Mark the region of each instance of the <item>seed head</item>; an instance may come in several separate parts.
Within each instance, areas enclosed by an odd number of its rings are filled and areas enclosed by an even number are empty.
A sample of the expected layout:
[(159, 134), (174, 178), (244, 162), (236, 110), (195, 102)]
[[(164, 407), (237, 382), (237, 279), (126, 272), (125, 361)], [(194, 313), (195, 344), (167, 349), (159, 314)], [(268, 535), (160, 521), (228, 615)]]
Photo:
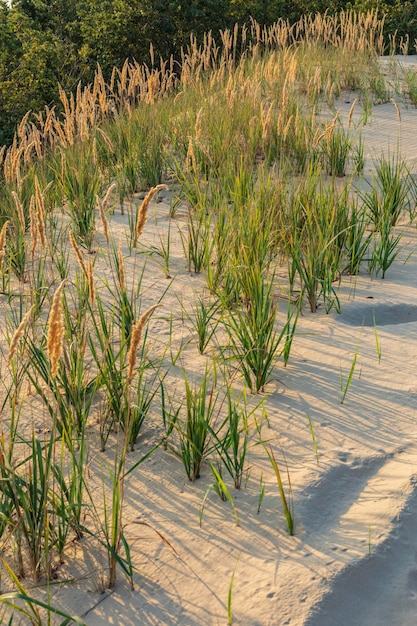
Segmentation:
[(129, 382), (132, 379), (134, 367), (136, 362), (137, 354), (138, 347), (141, 339), (144, 326), (146, 322), (151, 315), (155, 309), (162, 305), (159, 304), (155, 304), (146, 311), (145, 311), (132, 328), (130, 343), (128, 354), (128, 378)]
[(138, 215), (136, 225), (136, 235), (138, 239), (143, 231), (147, 218), (147, 213), (149, 205), (156, 193), (162, 189), (168, 189), (168, 186), (164, 184), (159, 184), (158, 186), (152, 187), (148, 193), (143, 200), (138, 212)]
[(51, 372), (53, 377), (57, 376), (58, 370), (59, 360), (62, 355), (63, 347), (63, 340), (64, 330), (63, 315), (62, 292), (65, 280), (61, 282), (54, 295), (50, 312), (48, 325), (47, 344), (47, 352), (51, 365)]

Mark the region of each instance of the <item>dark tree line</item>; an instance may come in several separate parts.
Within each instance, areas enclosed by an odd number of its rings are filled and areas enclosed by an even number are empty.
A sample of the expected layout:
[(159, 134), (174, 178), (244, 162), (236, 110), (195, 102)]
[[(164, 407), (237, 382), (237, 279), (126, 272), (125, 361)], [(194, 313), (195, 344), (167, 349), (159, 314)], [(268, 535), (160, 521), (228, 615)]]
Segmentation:
[(56, 101), (58, 81), (65, 90), (73, 90), (79, 81), (89, 82), (99, 62), (106, 77), (114, 66), (121, 66), (126, 58), (133, 58), (140, 62), (149, 60), (149, 46), (152, 41), (156, 58), (167, 58), (178, 55), (182, 46), (188, 43), (191, 32), (199, 38), (210, 29), (215, 35), (219, 30), (233, 26), (237, 22), (244, 23), (251, 17), (262, 24), (271, 24), (281, 17), (294, 22), (303, 14), (327, 11), (333, 13), (353, 6), (362, 9), (379, 8), (381, 13), (387, 13), (387, 32), (398, 30), (400, 35), (408, 32), (412, 42), (417, 36), (417, 0), (355, 0), (351, 2), (344, 0), (217, 0), (189, 0), (181, 4), (176, 0), (10, 0), (0, 0), (0, 145), (11, 140), (17, 123), (29, 109), (35, 112)]

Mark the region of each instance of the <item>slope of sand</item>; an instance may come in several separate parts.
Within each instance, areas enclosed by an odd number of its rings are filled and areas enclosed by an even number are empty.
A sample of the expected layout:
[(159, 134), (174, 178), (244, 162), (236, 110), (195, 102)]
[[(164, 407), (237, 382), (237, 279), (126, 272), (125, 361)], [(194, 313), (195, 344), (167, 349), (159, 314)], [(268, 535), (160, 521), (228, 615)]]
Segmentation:
[[(134, 592), (129, 589), (120, 572), (115, 590), (101, 592), (100, 564), (88, 539), (76, 544), (59, 577), (74, 576), (78, 582), (53, 589), (53, 604), (82, 616), (88, 625), (226, 625), (229, 583), (235, 570), (232, 600), (233, 623), (245, 626), (362, 626), (408, 626), (417, 622), (417, 234), (415, 226), (398, 226), (404, 234), (401, 252), (384, 280), (364, 274), (354, 278), (344, 277), (339, 293), (342, 305), (342, 315), (304, 312), (299, 322), (288, 367), (279, 362), (264, 395), (247, 397), (254, 408), (262, 399), (269, 419), (259, 417), (263, 440), (271, 442), (283, 469), (283, 449), (291, 476), (296, 535), (288, 536), (275, 478), (262, 446), (251, 445), (248, 483), (239, 493), (231, 488), (240, 522), (237, 527), (231, 506), (211, 491), (207, 497), (200, 526), (201, 505), (212, 479), (207, 465), (200, 480), (191, 485), (178, 458), (160, 448), (131, 474), (126, 486), (126, 529), (136, 570)], [(192, 375), (202, 372), (211, 355), (198, 355), (190, 323), (181, 312), (204, 287), (204, 277), (187, 275), (179, 237), (173, 237), (171, 272), (173, 282), (149, 326), (156, 348), (168, 341), (168, 316), (173, 313), (176, 343), (185, 345), (180, 360), (170, 373), (170, 391), (183, 394), (182, 366)], [(365, 174), (370, 174), (373, 157), (399, 150), (417, 174), (417, 113), (414, 107), (401, 106), (401, 123), (392, 103), (374, 106), (372, 118), (363, 129), (366, 158)], [(168, 283), (155, 263), (148, 261), (142, 292), (145, 305), (154, 303)], [(157, 234), (168, 230), (169, 195), (153, 209), (158, 220), (149, 219), (142, 244), (149, 245)], [(136, 447), (143, 453), (155, 443), (155, 430), (147, 426)], [(340, 398), (356, 353), (357, 359), (350, 387), (342, 405)], [(127, 228), (127, 217), (116, 216), (111, 225), (116, 234)], [(261, 475), (266, 488), (259, 515), (258, 507)], [(318, 460), (313, 447), (309, 417), (317, 440)], [(91, 464), (93, 473), (102, 461), (94, 454)], [(340, 102), (343, 115), (349, 111), (350, 103)], [(185, 223), (180, 214), (175, 221), (181, 229)], [(284, 320), (287, 304), (283, 302), (280, 314)], [(75, 556), (76, 569), (70, 565)]]

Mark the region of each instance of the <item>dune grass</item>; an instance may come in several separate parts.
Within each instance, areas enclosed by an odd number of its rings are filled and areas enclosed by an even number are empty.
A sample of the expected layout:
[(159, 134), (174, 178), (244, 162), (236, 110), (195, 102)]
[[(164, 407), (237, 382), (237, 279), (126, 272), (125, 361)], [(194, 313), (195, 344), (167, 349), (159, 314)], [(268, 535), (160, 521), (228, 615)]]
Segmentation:
[[(378, 160), (370, 190), (355, 196), (350, 178), (363, 175), (363, 150), (359, 130), (334, 111), (337, 96), (354, 89), (363, 112), (387, 89), (376, 60), (382, 45), (382, 24), (374, 14), (342, 13), (339, 17), (315, 16), (292, 26), (281, 22), (265, 31), (252, 22), (246, 44), (238, 54), (236, 37), (226, 31), (220, 47), (208, 36), (205, 46), (185, 51), (179, 72), (167, 62), (152, 68), (126, 63), (106, 85), (99, 69), (93, 82), (70, 98), (61, 91), (63, 114), (47, 109), (36, 117), (23, 119), (12, 146), (0, 154), (0, 271), (7, 332), (3, 335), (4, 413), (1, 437), (0, 539), (16, 594), (0, 596), (0, 602), (9, 606), (19, 597), (38, 621), (36, 603), (20, 586), (19, 579), (51, 580), (72, 543), (88, 535), (106, 558), (106, 586), (113, 587), (121, 570), (133, 587), (134, 567), (124, 515), (126, 485), (144, 459), (162, 444), (168, 454), (180, 456), (190, 483), (211, 472), (218, 490), (231, 503), (237, 522), (238, 512), (228, 481), (238, 490), (249, 473), (248, 455), (255, 434), (251, 421), (261, 404), (250, 407), (249, 392), (262, 393), (276, 380), (281, 356), (284, 364), (291, 363), (291, 346), (297, 339), (297, 321), (307, 306), (313, 314), (319, 306), (339, 310), (338, 285), (345, 275), (365, 271), (386, 274), (397, 255), (401, 236), (397, 225), (404, 216), (414, 219), (416, 188), (406, 163), (400, 157)], [(159, 306), (179, 274), (201, 274), (208, 292), (168, 312)], [(289, 464), (287, 491), (272, 447), (260, 448), (277, 482), (284, 516), (278, 525), (294, 533)], [(164, 235), (162, 225), (150, 245), (143, 235), (159, 224), (152, 218), (159, 190), (170, 196), (169, 226)], [(147, 277), (153, 257), (172, 282)], [(27, 413), (28, 385), (37, 392), (36, 409)], [(124, 238), (115, 242), (112, 229), (116, 221), (124, 220)], [(356, 355), (346, 384), (341, 383), (340, 402), (344, 402), (356, 364)], [(264, 473), (260, 473), (258, 512), (266, 495)], [(35, 433), (36, 410), (45, 423), (42, 438)], [(142, 449), (142, 432), (152, 433), (152, 446)], [(227, 617), (231, 624), (232, 576)], [(62, 623), (78, 622), (61, 611)], [(184, 327), (194, 341), (176, 335)], [(98, 453), (106, 460), (96, 466), (92, 463)], [(213, 369), (205, 362), (210, 349)], [(310, 419), (314, 448), (318, 463), (316, 442)], [(235, 395), (235, 384), (245, 391)]]

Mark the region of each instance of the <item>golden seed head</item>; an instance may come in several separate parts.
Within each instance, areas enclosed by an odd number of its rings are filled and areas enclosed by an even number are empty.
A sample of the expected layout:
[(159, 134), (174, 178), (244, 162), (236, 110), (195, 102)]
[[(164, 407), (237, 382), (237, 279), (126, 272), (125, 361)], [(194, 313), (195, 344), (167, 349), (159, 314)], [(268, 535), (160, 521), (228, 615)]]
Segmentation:
[(147, 218), (147, 213), (149, 205), (151, 201), (157, 192), (163, 189), (168, 189), (168, 186), (164, 184), (159, 184), (158, 186), (152, 187), (148, 193), (143, 200), (138, 212), (138, 215), (136, 225), (136, 236), (140, 237), (143, 231)]
[(357, 102), (357, 98), (356, 97), (352, 104), (348, 115), (348, 128), (352, 127), (351, 126), (352, 118), (354, 110), (355, 107)]
[(70, 229), (69, 234), (70, 243), (75, 253), (80, 267), (84, 275), (87, 279), (88, 281), (88, 274), (83, 258), (81, 251), (75, 239), (73, 232)]
[(19, 223), (22, 230), (24, 233), (26, 227), (24, 214), (23, 207), (17, 194), (15, 191), (12, 191), (12, 195), (14, 200), (17, 214)]
[(106, 240), (106, 243), (109, 244), (108, 224), (107, 221), (104, 210), (104, 201), (102, 201), (97, 195), (96, 199), (99, 211), (99, 213), (103, 228), (103, 232)]
[(190, 136), (189, 141), (188, 148), (186, 158), (186, 171), (189, 172), (197, 172), (197, 163), (194, 150), (192, 138)]
[(200, 138), (202, 129), (202, 124), (201, 124), (203, 108), (200, 108), (197, 114), (195, 125), (195, 139), (197, 140)]
[(103, 231), (107, 244), (109, 243), (108, 223), (105, 214), (105, 210), (110, 199), (112, 191), (116, 188), (116, 183), (112, 183), (108, 188), (103, 198), (101, 199), (97, 195), (96, 199), (99, 210), (100, 217), (103, 227)]
[(48, 325), (47, 344), (47, 352), (51, 365), (51, 372), (54, 378), (58, 372), (59, 359), (61, 358), (63, 349), (63, 340), (64, 330), (63, 315), (62, 292), (65, 280), (62, 280), (54, 295), (50, 312)]
[(27, 324), (32, 314), (34, 308), (34, 304), (26, 313), (21, 322), (17, 328), (13, 336), (10, 344), (9, 351), (6, 363), (7, 368), (8, 367), (17, 349), (18, 344), (20, 339), (23, 334)]
[(399, 121), (401, 122), (401, 113), (397, 102), (392, 98), (391, 97), (391, 102), (392, 102), (396, 110)]
[(7, 228), (9, 223), (8, 219), (4, 224), (0, 232), (0, 269), (1, 269), (3, 262), (5, 254), (6, 240)]
[(7, 220), (3, 225), (3, 226), (0, 232), (0, 250), (2, 250), (4, 251), (6, 240), (6, 235), (7, 229), (9, 222), (9, 220)]
[(144, 326), (146, 322), (151, 315), (155, 309), (162, 305), (158, 304), (155, 304), (145, 311), (132, 328), (130, 343), (127, 360), (128, 360), (128, 380), (130, 381), (133, 375), (133, 371), (136, 363), (137, 353), (138, 347), (141, 339)]

